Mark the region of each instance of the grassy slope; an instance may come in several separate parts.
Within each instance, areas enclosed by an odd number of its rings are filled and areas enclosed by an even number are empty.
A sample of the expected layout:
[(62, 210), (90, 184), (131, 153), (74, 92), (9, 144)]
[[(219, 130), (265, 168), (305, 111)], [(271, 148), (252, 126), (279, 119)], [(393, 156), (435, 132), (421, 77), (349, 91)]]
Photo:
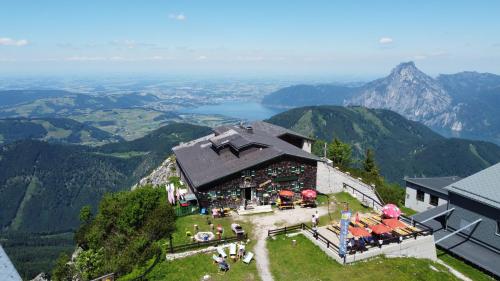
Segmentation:
[[(292, 238), (287, 238), (284, 236), (278, 236), (276, 240), (268, 240), (268, 247), (270, 255), (272, 273), (276, 281), (301, 280), (321, 281), (332, 280), (375, 280), (379, 281), (386, 280), (424, 280), (428, 281), (437, 280), (441, 281), (448, 280), (458, 280), (442, 266), (427, 260), (408, 258), (395, 258), (389, 259), (381, 257), (350, 265), (342, 266), (330, 258), (304, 236), (300, 235)], [(297, 246), (293, 247), (291, 244), (292, 239), (297, 240)], [(432, 265), (437, 271), (430, 269)]]
[(439, 259), (440, 259), (456, 270), (475, 281), (481, 281), (494, 280), (493, 278), (487, 275), (481, 271), (466, 263), (454, 257), (439, 249), (437, 249), (437, 254)]
[(333, 220), (340, 220), (340, 209), (337, 209), (342, 207), (344, 202), (348, 203), (349, 208), (354, 216), (356, 212), (365, 213), (372, 211), (373, 209), (362, 206), (360, 202), (356, 199), (346, 192), (337, 193), (329, 195), (330, 197), (330, 202), (337, 202), (337, 204), (330, 206), (330, 215), (325, 215), (320, 217), (319, 221), (319, 225), (321, 226), (329, 224)]
[[(200, 280), (204, 275), (208, 274), (212, 276), (213, 280), (249, 280), (247, 281), (259, 280), (254, 260), (248, 265), (238, 262), (234, 263), (230, 261), (231, 270), (224, 275), (218, 274), (218, 267), (212, 263), (212, 253), (208, 254), (201, 254), (173, 261), (163, 261), (156, 265), (152, 271), (146, 277), (150, 280), (177, 280), (181, 281), (186, 280)], [(195, 215), (184, 216), (176, 219), (176, 231), (172, 234), (174, 245), (186, 244), (191, 242), (190, 237), (186, 236), (187, 229), (194, 234), (194, 224), (198, 225), (200, 231), (210, 231), (210, 227), (207, 223), (207, 217), (216, 226), (220, 224), (224, 227), (225, 236), (234, 236), (229, 226), (234, 220), (230, 217), (213, 219), (209, 216)], [(133, 278), (139, 276), (147, 267), (138, 268), (130, 274), (121, 278), (120, 281), (132, 280)], [(250, 225), (239, 222), (249, 235), (252, 235)], [(168, 241), (164, 240), (159, 242), (163, 245), (163, 249), (166, 253), (168, 245)], [(247, 245), (247, 249), (253, 249), (253, 240)]]

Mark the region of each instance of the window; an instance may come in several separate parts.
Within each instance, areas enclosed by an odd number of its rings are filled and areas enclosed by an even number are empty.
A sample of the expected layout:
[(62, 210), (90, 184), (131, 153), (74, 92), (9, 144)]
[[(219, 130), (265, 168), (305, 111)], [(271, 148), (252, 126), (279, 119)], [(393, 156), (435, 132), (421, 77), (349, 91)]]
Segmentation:
[(438, 204), (439, 198), (437, 196), (431, 195), (430, 196), (430, 202), (429, 200), (430, 205), (437, 206)]
[(417, 190), (417, 199), (418, 201), (422, 201), (422, 202), (424, 201), (424, 197), (425, 193), (423, 191)]
[(495, 234), (500, 236), (500, 221), (496, 221), (496, 233)]

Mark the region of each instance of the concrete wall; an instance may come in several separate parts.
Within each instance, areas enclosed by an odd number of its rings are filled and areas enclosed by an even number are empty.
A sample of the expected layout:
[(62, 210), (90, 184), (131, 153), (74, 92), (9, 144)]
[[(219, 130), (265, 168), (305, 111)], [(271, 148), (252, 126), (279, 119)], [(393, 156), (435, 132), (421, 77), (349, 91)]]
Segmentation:
[(353, 262), (361, 260), (380, 255), (385, 255), (388, 257), (408, 257), (423, 258), (432, 260), (436, 260), (437, 257), (436, 253), (436, 249), (434, 243), (434, 239), (432, 235), (417, 237), (417, 239), (411, 238), (407, 239), (400, 243), (396, 243), (384, 245), (380, 248), (372, 248), (367, 251), (363, 253), (357, 253), (353, 255), (349, 255), (346, 262)]
[[(351, 190), (344, 188), (344, 183), (355, 188), (361, 192), (377, 200), (379, 204), (383, 205), (374, 191), (374, 188), (355, 178), (335, 168), (324, 162), (318, 162), (317, 169), (317, 190), (323, 193), (329, 194), (334, 193), (343, 192), (341, 191), (351, 192)], [(362, 201), (362, 198), (357, 194), (353, 194), (358, 200)]]
[[(362, 253), (357, 253), (353, 255), (348, 255), (346, 259), (346, 263), (350, 263), (362, 260), (381, 255), (385, 255), (388, 257), (411, 257), (429, 259), (433, 261), (437, 259), (436, 249), (434, 243), (434, 239), (432, 235), (420, 236), (415, 239), (414, 238), (410, 238), (400, 243), (396, 243), (384, 245), (380, 248), (376, 247), (370, 248), (366, 251)], [(328, 255), (343, 265), (344, 260), (334, 251), (326, 247), (324, 243), (317, 240), (307, 231), (302, 231), (303, 235), (305, 236), (324, 251)]]
[[(430, 194), (425, 192), (424, 197), (424, 201), (418, 201), (417, 198), (417, 190), (411, 187), (406, 187), (405, 203), (405, 207), (410, 208), (416, 211), (421, 212), (425, 211), (429, 209), (435, 208), (436, 206), (430, 204)], [(438, 202), (438, 206), (441, 205), (446, 204), (447, 202), (448, 201), (442, 198), (439, 198)]]

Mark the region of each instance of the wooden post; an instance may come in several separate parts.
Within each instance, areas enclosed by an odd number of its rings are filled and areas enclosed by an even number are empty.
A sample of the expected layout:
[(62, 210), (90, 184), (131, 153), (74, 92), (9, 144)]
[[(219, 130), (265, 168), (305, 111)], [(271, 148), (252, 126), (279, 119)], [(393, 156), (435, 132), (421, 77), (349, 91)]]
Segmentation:
[(173, 246), (172, 235), (169, 236), (169, 240), (170, 244), (169, 242), (170, 246), (170, 253), (174, 253), (173, 248)]

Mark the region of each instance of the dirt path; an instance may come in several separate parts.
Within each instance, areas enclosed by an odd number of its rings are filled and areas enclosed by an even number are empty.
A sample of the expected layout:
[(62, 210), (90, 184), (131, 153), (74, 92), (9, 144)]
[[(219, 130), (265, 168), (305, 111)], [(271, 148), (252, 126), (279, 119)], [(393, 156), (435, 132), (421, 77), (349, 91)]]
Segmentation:
[(313, 215), (317, 210), (320, 216), (326, 214), (327, 214), (327, 206), (314, 209), (308, 209), (298, 208), (291, 210), (287, 210), (281, 211), (277, 210), (272, 214), (268, 214), (248, 216), (240, 216), (239, 219), (253, 224), (254, 234), (257, 242), (254, 248), (256, 265), (262, 281), (274, 281), (270, 269), (270, 265), (268, 251), (266, 245), (267, 232), (269, 229), (273, 229), (287, 225), (293, 225), (305, 222), (310, 222)]

